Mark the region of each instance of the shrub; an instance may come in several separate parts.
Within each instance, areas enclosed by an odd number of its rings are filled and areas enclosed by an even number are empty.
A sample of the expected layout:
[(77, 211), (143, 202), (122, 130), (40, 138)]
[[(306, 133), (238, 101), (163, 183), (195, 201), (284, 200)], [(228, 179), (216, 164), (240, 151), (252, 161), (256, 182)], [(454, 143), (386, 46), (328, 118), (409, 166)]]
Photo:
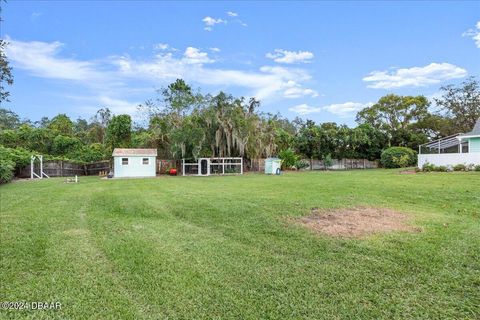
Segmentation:
[(410, 161), (410, 156), (407, 154), (405, 154), (398, 157), (394, 156), (392, 159), (393, 163), (399, 167), (401, 168), (406, 167), (407, 167)]
[(0, 183), (4, 183), (8, 182), (12, 180), (14, 176), (15, 170), (21, 169), (29, 163), (31, 154), (27, 150), (20, 148), (17, 149), (7, 148), (0, 146)]
[(301, 169), (303, 169), (309, 167), (309, 162), (305, 160), (301, 159), (296, 162), (295, 167), (300, 170)]
[(330, 168), (333, 164), (333, 160), (330, 154), (328, 154), (324, 157), (323, 161), (324, 159), (324, 164), (325, 168)]
[(382, 152), (380, 161), (383, 167), (388, 168), (398, 168), (410, 166), (415, 165), (417, 161), (417, 153), (413, 150), (409, 148), (405, 147), (390, 147)]
[(439, 166), (435, 168), (435, 171), (442, 172), (447, 172), (447, 167), (445, 166)]
[(54, 138), (52, 148), (52, 153), (55, 155), (62, 155), (73, 154), (77, 152), (81, 151), (82, 144), (80, 140), (76, 138), (67, 136), (66, 136), (59, 135)]
[(13, 161), (4, 159), (0, 159), (0, 184), (10, 182), (13, 178), (15, 165)]
[(282, 169), (289, 169), (293, 168), (297, 164), (299, 160), (299, 156), (295, 154), (295, 152), (290, 148), (283, 150), (279, 152), (279, 157), (282, 161)]
[(81, 149), (73, 153), (68, 155), (69, 158), (77, 160), (83, 162), (93, 162), (102, 160), (107, 158), (105, 155), (105, 151), (103, 147), (100, 143), (93, 143), (93, 144), (82, 146)]
[(423, 166), (422, 169), (424, 172), (428, 172), (435, 171), (436, 168), (435, 165), (434, 165), (430, 163), (426, 162)]
[(453, 167), (454, 171), (466, 171), (466, 166), (463, 164), (458, 164)]
[(474, 171), (479, 171), (480, 173), (480, 165), (476, 165), (474, 168)]
[(16, 169), (20, 169), (24, 167), (30, 163), (31, 152), (28, 151), (22, 148), (17, 148), (15, 149), (11, 148), (7, 148), (0, 146), (0, 159), (7, 159), (13, 162), (14, 164), (14, 168)]

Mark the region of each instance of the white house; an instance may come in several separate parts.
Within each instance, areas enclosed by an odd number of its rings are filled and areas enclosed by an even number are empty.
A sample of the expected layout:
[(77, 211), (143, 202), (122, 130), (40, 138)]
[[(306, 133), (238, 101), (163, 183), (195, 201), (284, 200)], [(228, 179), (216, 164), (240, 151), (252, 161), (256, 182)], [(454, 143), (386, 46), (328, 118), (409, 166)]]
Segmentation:
[(112, 155), (114, 159), (114, 177), (156, 177), (156, 163), (157, 149), (129, 149), (115, 148)]
[(419, 147), (418, 165), (421, 169), (426, 162), (438, 166), (444, 166), (460, 164), (471, 165), (469, 164), (480, 165), (480, 119), (478, 119), (472, 131), (464, 134), (458, 134), (424, 144)]

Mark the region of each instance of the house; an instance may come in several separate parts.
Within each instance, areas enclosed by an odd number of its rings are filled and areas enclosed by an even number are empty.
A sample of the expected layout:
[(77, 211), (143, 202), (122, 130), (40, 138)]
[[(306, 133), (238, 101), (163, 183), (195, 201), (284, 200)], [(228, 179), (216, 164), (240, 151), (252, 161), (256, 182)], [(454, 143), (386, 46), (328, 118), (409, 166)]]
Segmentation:
[(472, 131), (464, 134), (457, 134), (424, 144), (419, 147), (418, 163), (418, 167), (422, 168), (424, 164), (429, 163), (438, 166), (453, 166), (457, 164), (474, 165), (480, 165), (480, 117), (476, 123)]
[(114, 159), (114, 178), (123, 177), (156, 177), (156, 163), (157, 149), (133, 149), (115, 148), (112, 155)]

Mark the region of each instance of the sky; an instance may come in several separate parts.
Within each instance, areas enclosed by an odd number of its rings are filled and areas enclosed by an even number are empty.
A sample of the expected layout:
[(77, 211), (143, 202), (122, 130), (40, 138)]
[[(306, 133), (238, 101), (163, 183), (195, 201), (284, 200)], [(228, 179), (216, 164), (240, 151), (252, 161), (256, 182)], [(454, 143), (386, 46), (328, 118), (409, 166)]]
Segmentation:
[(368, 2), (292, 2), (284, 1), (242, 2), (76, 1), (10, 1), (2, 5), (1, 37), (9, 42), (6, 53), (13, 69), (14, 83), (9, 89), (11, 102), (2, 103), (2, 107), (13, 110), (22, 117), (37, 120), (44, 116), (52, 117), (59, 113), (65, 113), (73, 118), (90, 118), (99, 108), (108, 107), (116, 114), (128, 113), (138, 120), (137, 105), (156, 97), (156, 91), (179, 78), (186, 80), (193, 88), (212, 94), (224, 91), (236, 96), (255, 97), (261, 100), (261, 111), (281, 114), (290, 119), (297, 117), (323, 122), (332, 121), (353, 126), (357, 112), (387, 94), (439, 96), (441, 85), (462, 83), (468, 76), (480, 76), (480, 1)]

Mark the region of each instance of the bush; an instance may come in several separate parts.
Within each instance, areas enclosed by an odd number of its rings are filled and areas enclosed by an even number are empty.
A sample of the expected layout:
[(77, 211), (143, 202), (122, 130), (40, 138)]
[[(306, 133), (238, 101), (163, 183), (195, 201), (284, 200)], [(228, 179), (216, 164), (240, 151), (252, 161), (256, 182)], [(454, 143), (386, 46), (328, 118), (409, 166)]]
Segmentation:
[(0, 159), (0, 184), (10, 182), (13, 178), (15, 165), (13, 161), (4, 159)]
[(453, 169), (455, 171), (466, 171), (467, 167), (463, 164), (458, 164), (454, 166)]
[(301, 169), (303, 169), (309, 167), (309, 162), (305, 160), (298, 160), (295, 165), (296, 168), (300, 170)]
[(409, 148), (405, 147), (390, 147), (382, 152), (380, 162), (384, 168), (399, 168), (403, 167), (412, 166), (416, 164), (417, 160), (417, 153), (413, 150)]
[(474, 171), (480, 172), (480, 165), (476, 165), (474, 168)]
[(326, 169), (331, 167), (333, 164), (333, 160), (330, 154), (328, 154), (324, 157), (323, 161), (324, 159), (324, 165)]
[(21, 169), (29, 163), (31, 154), (27, 150), (20, 148), (17, 149), (7, 148), (0, 146), (0, 183), (4, 183), (8, 182), (12, 180), (14, 176), (15, 170)]
[(279, 152), (279, 157), (282, 161), (281, 168), (282, 166), (282, 170), (286, 169), (290, 169), (294, 167), (298, 163), (299, 159), (299, 156), (295, 154), (295, 152), (290, 148), (289, 148)]
[(15, 149), (11, 148), (7, 148), (0, 146), (0, 159), (6, 159), (12, 161), (14, 164), (14, 168), (16, 169), (20, 169), (24, 167), (30, 163), (31, 152), (28, 151), (22, 148), (17, 148)]
[(82, 145), (81, 141), (79, 139), (72, 137), (59, 135), (54, 138), (52, 148), (52, 153), (55, 155), (63, 155), (74, 154), (80, 151), (81, 151)]
[(83, 162), (93, 162), (98, 161), (109, 158), (105, 156), (105, 151), (103, 147), (100, 143), (94, 143), (86, 146), (82, 146), (81, 149), (73, 153), (68, 155), (69, 158), (77, 160)]
[(401, 168), (406, 167), (407, 167), (410, 161), (410, 156), (407, 154), (405, 154), (398, 157), (394, 156), (392, 159), (393, 163), (399, 167)]
[(442, 172), (447, 172), (447, 166), (437, 166), (439, 167), (435, 167), (435, 171)]
[(434, 165), (430, 163), (427, 162), (423, 165), (422, 170), (422, 171), (426, 172), (430, 172), (435, 171), (436, 168), (435, 165)]

